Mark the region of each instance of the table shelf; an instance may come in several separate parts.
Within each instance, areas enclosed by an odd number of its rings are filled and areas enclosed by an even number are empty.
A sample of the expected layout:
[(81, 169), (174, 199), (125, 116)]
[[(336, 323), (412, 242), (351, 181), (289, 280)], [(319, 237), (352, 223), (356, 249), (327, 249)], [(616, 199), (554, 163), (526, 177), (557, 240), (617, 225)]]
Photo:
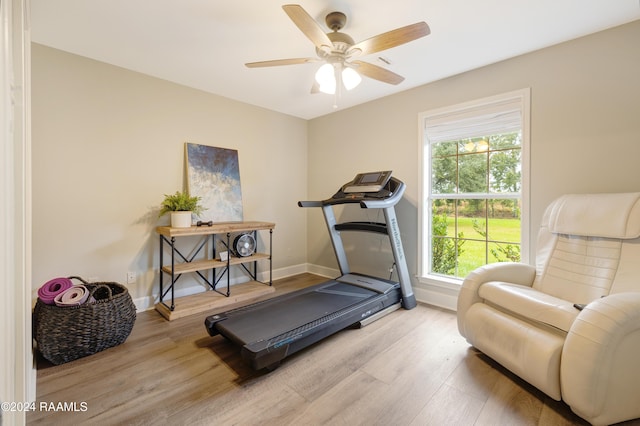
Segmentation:
[[(262, 259), (269, 259), (271, 254), (261, 253), (254, 253), (253, 255), (245, 257), (231, 257), (228, 262), (212, 259), (198, 260), (186, 263), (176, 264), (174, 267), (174, 274), (179, 274), (188, 273), (212, 269), (223, 268), (229, 264), (230, 266), (253, 262)], [(162, 266), (162, 271), (168, 274), (171, 274), (171, 265)]]
[[(171, 319), (170, 315), (176, 307), (175, 294), (175, 286), (177, 281), (183, 274), (196, 273), (208, 286), (208, 290), (228, 298), (230, 294), (230, 267), (238, 266), (251, 277), (252, 282), (272, 286), (272, 235), (275, 224), (270, 222), (248, 221), (246, 222), (226, 222), (214, 223), (210, 226), (192, 226), (188, 228), (174, 228), (167, 226), (156, 227), (156, 231), (160, 240), (159, 256), (160, 272), (160, 283), (159, 302), (155, 307), (166, 319)], [(232, 255), (231, 234), (251, 233), (258, 242), (258, 231), (269, 231), (268, 253), (254, 253), (249, 256), (242, 257)], [(176, 246), (176, 239), (183, 237), (200, 237), (192, 246), (191, 253), (188, 257), (182, 254)], [(267, 261), (269, 269), (269, 282), (260, 283), (258, 279), (258, 261)], [(217, 243), (224, 245), (227, 256), (226, 260), (220, 260), (216, 252)], [(171, 260), (167, 265), (164, 258), (165, 245), (169, 248)], [(226, 275), (226, 292), (221, 291), (217, 286)], [(211, 250), (204, 249), (209, 241)], [(165, 284), (165, 275), (169, 278), (169, 282)], [(170, 294), (170, 306), (166, 299)], [(201, 253), (205, 253), (203, 259)], [(200, 258), (196, 259), (199, 254)]]

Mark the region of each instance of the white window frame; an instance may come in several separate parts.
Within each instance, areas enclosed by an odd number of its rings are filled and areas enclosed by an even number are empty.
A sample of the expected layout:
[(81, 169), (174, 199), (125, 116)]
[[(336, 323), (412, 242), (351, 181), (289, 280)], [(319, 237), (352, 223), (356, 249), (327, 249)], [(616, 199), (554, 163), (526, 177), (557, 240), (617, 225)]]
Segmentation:
[(493, 110), (497, 106), (510, 102), (516, 102), (520, 105), (521, 117), (522, 140), (521, 153), (521, 201), (522, 205), (521, 218), (521, 262), (529, 264), (530, 230), (530, 179), (529, 175), (530, 151), (530, 89), (526, 88), (511, 92), (441, 108), (426, 111), (419, 114), (419, 168), (420, 172), (419, 187), (420, 201), (418, 205), (418, 281), (422, 284), (450, 290), (458, 290), (464, 279), (430, 274), (427, 266), (429, 261), (424, 258), (429, 255), (432, 223), (430, 212), (430, 206), (427, 201), (431, 185), (430, 154), (426, 132), (426, 123), (435, 119), (446, 122), (447, 117), (459, 116), (464, 113), (474, 114)]

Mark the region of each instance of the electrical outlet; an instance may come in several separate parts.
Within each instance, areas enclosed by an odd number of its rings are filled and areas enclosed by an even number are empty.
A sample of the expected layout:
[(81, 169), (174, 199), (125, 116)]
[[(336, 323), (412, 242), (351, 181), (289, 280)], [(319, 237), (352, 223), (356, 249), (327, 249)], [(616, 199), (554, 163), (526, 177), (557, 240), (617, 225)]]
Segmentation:
[(127, 272), (127, 284), (131, 284), (135, 283), (136, 279), (136, 273), (132, 271), (128, 271), (130, 272)]

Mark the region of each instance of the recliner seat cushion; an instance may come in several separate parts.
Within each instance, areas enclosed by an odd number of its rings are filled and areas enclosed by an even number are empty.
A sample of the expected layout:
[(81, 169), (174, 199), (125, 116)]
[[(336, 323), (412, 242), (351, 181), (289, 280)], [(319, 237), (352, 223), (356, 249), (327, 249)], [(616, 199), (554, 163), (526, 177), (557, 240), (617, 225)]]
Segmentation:
[(482, 284), (478, 291), (479, 296), (501, 310), (505, 310), (531, 321), (550, 326), (567, 333), (580, 311), (573, 306), (573, 302), (564, 300), (536, 290), (530, 287), (503, 282), (493, 281)]

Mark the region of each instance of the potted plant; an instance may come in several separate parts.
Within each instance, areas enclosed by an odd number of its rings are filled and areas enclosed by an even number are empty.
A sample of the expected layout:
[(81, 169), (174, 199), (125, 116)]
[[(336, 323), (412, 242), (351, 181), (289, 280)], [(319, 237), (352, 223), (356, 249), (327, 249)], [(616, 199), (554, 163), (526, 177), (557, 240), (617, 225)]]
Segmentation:
[(204, 209), (199, 203), (202, 197), (196, 196), (191, 197), (187, 192), (178, 191), (174, 194), (168, 195), (166, 194), (161, 206), (159, 217), (167, 213), (171, 213), (171, 227), (187, 228), (191, 226), (192, 213), (198, 215), (202, 213)]

